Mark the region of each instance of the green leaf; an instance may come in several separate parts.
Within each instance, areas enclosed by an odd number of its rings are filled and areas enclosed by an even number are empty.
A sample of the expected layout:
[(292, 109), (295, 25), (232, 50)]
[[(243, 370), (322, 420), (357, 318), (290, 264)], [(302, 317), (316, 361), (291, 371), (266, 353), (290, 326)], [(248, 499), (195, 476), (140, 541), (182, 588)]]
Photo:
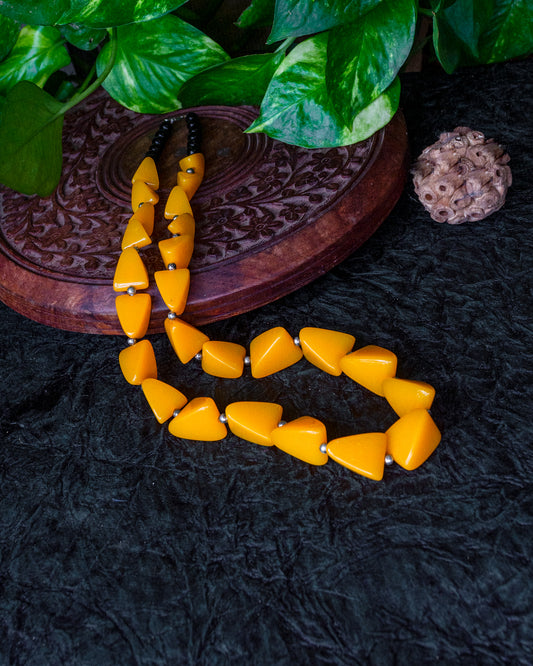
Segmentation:
[(258, 119), (248, 128), (248, 132), (263, 132), (271, 137), (290, 144), (311, 148), (346, 145), (362, 141), (388, 123), (398, 108), (400, 88), (398, 76), (388, 90), (384, 92), (369, 105), (354, 117), (350, 127), (346, 127), (339, 119), (328, 96), (324, 77), (328, 35), (323, 33), (302, 42), (292, 50), (279, 67), (267, 90)]
[(50, 75), (70, 63), (70, 58), (66, 49), (59, 31), (51, 26), (39, 27), (24, 26), (20, 32), (16, 43), (7, 59), (0, 63), (0, 93), (3, 93), (19, 81), (24, 80), (32, 81), (37, 85), (42, 87)]
[(354, 115), (358, 113), (389, 87), (410, 53), (415, 34), (417, 13), (414, 0), (397, 0), (393, 3), (382, 3), (355, 22), (329, 31), (326, 70), (326, 82), (329, 94), (340, 117), (346, 125), (350, 125)]
[(447, 73), (453, 72), (458, 66), (501, 61), (530, 54), (533, 50), (533, 5), (527, 0), (456, 0), (451, 6), (444, 5), (434, 14), (434, 25), (433, 38), (436, 54)]
[(0, 11), (3, 15), (21, 23), (36, 25), (53, 25), (57, 23), (60, 18), (68, 9), (70, 5), (70, 0), (54, 0), (50, 2), (45, 2), (42, 0), (2, 0), (0, 7)]
[(68, 42), (77, 48), (84, 51), (90, 51), (97, 47), (107, 36), (107, 30), (91, 28), (74, 24), (70, 24), (61, 26), (61, 33)]
[(385, 0), (277, 0), (274, 21), (268, 43), (273, 43), (289, 37), (298, 37), (328, 30), (334, 27), (353, 22)]
[(11, 19), (4, 16), (0, 15), (0, 61), (2, 61), (9, 53), (15, 44), (20, 30), (20, 25)]
[(134, 22), (142, 22), (163, 16), (183, 5), (188, 0), (54, 0), (47, 2), (40, 0), (3, 0), (0, 9), (2, 14), (20, 22), (36, 25), (62, 25), (72, 23), (94, 28), (106, 28)]
[(285, 55), (280, 53), (250, 55), (237, 58), (210, 68), (201, 72), (184, 83), (177, 96), (184, 107), (204, 104), (237, 105), (247, 104), (259, 106), (274, 73)]
[(61, 141), (63, 118), (62, 105), (40, 88), (31, 82), (23, 81), (12, 88), (7, 94), (5, 102), (0, 109), (0, 182), (17, 191), (28, 195), (37, 194), (43, 198), (52, 193), (60, 180), (62, 161), (62, 146)]
[(236, 25), (240, 28), (260, 27), (271, 26), (273, 22), (274, 18), (275, 0), (252, 0), (251, 4), (244, 10), (236, 21)]
[(500, 62), (511, 58), (527, 56), (533, 53), (533, 5), (530, 0), (495, 0), (495, 5), (489, 22), (480, 38), (480, 61), (485, 63)]
[[(164, 113), (180, 108), (177, 98), (177, 93), (183, 82), (205, 69), (229, 59), (228, 55), (212, 40), (195, 28), (173, 15), (169, 15), (156, 20), (117, 28), (118, 44), (117, 59), (111, 72), (102, 85), (116, 101), (131, 110), (143, 113)], [(109, 45), (105, 45), (97, 59), (97, 70), (100, 75), (108, 59)]]
[(453, 72), (461, 64), (472, 64), (479, 58), (478, 45), (479, 39), (494, 10), (494, 0), (457, 0), (451, 6), (443, 5), (434, 13), (434, 47), (438, 58), (447, 73)]
[(61, 23), (74, 23), (96, 28), (105, 28), (133, 23), (148, 21), (164, 16), (182, 6), (188, 0), (70, 0), (71, 8), (61, 18)]

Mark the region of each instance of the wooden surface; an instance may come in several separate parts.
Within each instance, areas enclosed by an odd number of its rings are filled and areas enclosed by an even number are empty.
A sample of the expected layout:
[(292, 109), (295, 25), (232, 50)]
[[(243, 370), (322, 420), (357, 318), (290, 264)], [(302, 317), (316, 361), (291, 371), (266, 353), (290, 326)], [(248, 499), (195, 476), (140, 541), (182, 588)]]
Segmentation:
[[(404, 186), (407, 167), (407, 137), (403, 117), (398, 113), (388, 126), (366, 141), (349, 147), (308, 150), (274, 141), (263, 135), (242, 133), (256, 116), (256, 110), (246, 107), (203, 107), (195, 109), (202, 120), (207, 177), (192, 202), (198, 229), (191, 268), (191, 291), (184, 319), (199, 325), (254, 309), (298, 289), (337, 265), (371, 236), (392, 209)], [(133, 114), (99, 92), (66, 117), (64, 132), (64, 163), (62, 181), (50, 198), (28, 197), (0, 188), (0, 299), (18, 312), (41, 323), (72, 331), (109, 334), (122, 333), (115, 314), (112, 280), (125, 224), (130, 216), (130, 179), (161, 121), (161, 117)], [(185, 123), (179, 121), (160, 161), (161, 201), (157, 209), (153, 245), (142, 251), (150, 274), (162, 267), (156, 242), (168, 236), (162, 210), (166, 196), (175, 182), (177, 161), (183, 156), (186, 139)], [(149, 332), (161, 332), (167, 310), (151, 282), (153, 310)]]

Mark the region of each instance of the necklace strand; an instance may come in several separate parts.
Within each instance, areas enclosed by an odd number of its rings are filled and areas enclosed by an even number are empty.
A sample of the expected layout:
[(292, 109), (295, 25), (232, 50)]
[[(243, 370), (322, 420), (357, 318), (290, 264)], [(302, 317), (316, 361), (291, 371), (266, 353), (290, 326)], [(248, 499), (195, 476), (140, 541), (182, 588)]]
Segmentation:
[(185, 117), (188, 129), (187, 154), (180, 162), (176, 185), (171, 189), (164, 211), (171, 236), (158, 244), (165, 269), (153, 273), (157, 288), (169, 311), (164, 326), (173, 349), (183, 364), (197, 358), (206, 374), (227, 378), (240, 377), (248, 365), (254, 378), (266, 377), (305, 359), (325, 372), (337, 376), (343, 373), (367, 389), (385, 398), (399, 418), (384, 432), (360, 433), (327, 441), (326, 425), (312, 416), (303, 416), (288, 422), (282, 421), (282, 405), (270, 402), (244, 401), (229, 403), (222, 412), (211, 397), (187, 398), (182, 392), (157, 378), (157, 365), (151, 342), (145, 338), (151, 316), (151, 296), (146, 291), (150, 279), (139, 251), (152, 243), (155, 207), (159, 200), (159, 179), (156, 163), (171, 132), (173, 121), (169, 119), (162, 122), (132, 179), (132, 213), (124, 233), (113, 283), (118, 318), (129, 343), (119, 354), (120, 367), (127, 383), (141, 386), (147, 401), (159, 423), (168, 422), (169, 432), (177, 438), (201, 441), (216, 441), (226, 438), (229, 430), (237, 437), (256, 444), (276, 447), (312, 465), (324, 465), (329, 458), (357, 473), (376, 480), (382, 480), (385, 466), (395, 462), (410, 471), (423, 464), (439, 444), (441, 435), (429, 411), (436, 391), (428, 383), (396, 377), (397, 359), (393, 352), (375, 345), (368, 345), (353, 351), (355, 336), (329, 329), (304, 327), (295, 338), (281, 325), (268, 330), (251, 340), (248, 355), (245, 347), (236, 343), (210, 340), (207, 335), (180, 318), (186, 307), (190, 283), (189, 263), (194, 249), (195, 221), (190, 202), (203, 180), (205, 167), (203, 155), (200, 151), (201, 127), (197, 114), (189, 113)]

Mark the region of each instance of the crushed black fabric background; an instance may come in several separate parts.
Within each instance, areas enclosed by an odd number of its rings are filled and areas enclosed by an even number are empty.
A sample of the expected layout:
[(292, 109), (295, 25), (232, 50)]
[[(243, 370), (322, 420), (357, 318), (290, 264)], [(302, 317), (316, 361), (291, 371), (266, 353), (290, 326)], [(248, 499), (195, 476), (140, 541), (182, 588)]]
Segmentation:
[[(296, 334), (303, 325), (321, 326), (354, 333), (358, 345), (373, 343), (392, 349), (399, 358), (398, 376), (431, 382), (438, 392), (432, 413), (443, 434), (442, 444), (422, 468), (409, 473), (394, 465), (381, 483), (361, 478), (333, 462), (315, 469), (277, 450), (252, 445), (231, 436), (219, 444), (176, 441), (152, 417), (139, 389), (125, 384), (116, 361), (124, 339), (61, 332), (32, 322), (0, 305), (1, 382), (0, 509), (0, 663), (17, 665), (198, 664), (484, 664), (533, 664), (532, 534), (533, 520), (532, 450), (532, 153), (532, 60), (465, 70), (451, 76), (432, 72), (403, 76), (403, 102), (414, 157), (443, 131), (466, 124), (503, 143), (509, 151), (514, 180), (505, 208), (484, 221), (455, 227), (434, 223), (421, 207), (409, 182), (396, 208), (373, 237), (341, 265), (306, 288), (261, 310), (205, 327), (211, 338), (246, 343), (255, 335), (277, 324)], [(245, 398), (281, 401), (286, 420), (308, 413), (325, 421), (330, 437), (386, 428), (395, 418), (384, 403), (346, 378), (330, 377), (303, 362), (267, 380), (214, 380), (178, 363), (163, 335), (153, 337), (161, 375), (190, 396), (212, 395), (220, 406)]]

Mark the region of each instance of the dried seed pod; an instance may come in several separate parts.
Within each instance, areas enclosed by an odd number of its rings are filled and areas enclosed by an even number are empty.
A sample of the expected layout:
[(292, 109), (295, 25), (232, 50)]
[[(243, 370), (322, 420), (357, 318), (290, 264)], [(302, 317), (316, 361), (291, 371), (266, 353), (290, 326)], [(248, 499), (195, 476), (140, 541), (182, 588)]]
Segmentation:
[(464, 127), (458, 127), (452, 132), (441, 133), (438, 141), (425, 149), (418, 158), (412, 170), (415, 191), (423, 205), (435, 221), (459, 224), (468, 221), (483, 219), (500, 208), (504, 204), (508, 188), (512, 182), (511, 170), (507, 164), (510, 159), (502, 147), (492, 139), (486, 139), (483, 133)]

